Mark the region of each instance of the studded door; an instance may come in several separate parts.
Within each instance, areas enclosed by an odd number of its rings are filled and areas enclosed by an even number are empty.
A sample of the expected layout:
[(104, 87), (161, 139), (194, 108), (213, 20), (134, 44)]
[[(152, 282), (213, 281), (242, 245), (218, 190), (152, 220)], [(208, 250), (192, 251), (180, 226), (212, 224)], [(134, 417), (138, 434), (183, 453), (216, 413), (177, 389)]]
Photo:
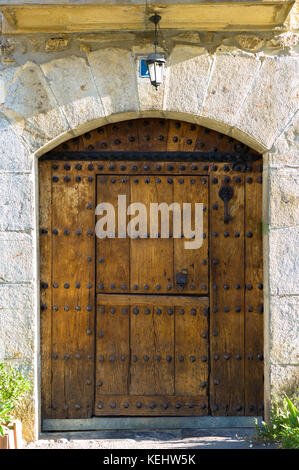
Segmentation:
[[(155, 119), (140, 119), (102, 127), (58, 147), (43, 157), (39, 163), (40, 195), (41, 330), (42, 396), (42, 418), (86, 418), (92, 416), (126, 416), (243, 415), (261, 415), (263, 407), (263, 316), (261, 219), (262, 163), (258, 154), (233, 139), (201, 127), (176, 121)], [(159, 228), (154, 239), (149, 224), (144, 236), (107, 238), (95, 237), (96, 205), (109, 202), (117, 208), (118, 195), (126, 196), (126, 204), (141, 202), (147, 207), (150, 203), (203, 202), (203, 244), (198, 250), (184, 250), (185, 237), (174, 238), (172, 231), (172, 215), (170, 211), (170, 237), (162, 238)], [(116, 217), (115, 236), (126, 230), (129, 214), (124, 222)]]

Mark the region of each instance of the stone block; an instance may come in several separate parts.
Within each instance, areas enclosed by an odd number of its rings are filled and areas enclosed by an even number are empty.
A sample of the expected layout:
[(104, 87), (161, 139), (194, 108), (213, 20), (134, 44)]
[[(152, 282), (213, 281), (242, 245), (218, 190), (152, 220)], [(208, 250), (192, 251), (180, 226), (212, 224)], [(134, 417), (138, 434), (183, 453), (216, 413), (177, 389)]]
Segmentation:
[(251, 136), (267, 148), (270, 149), (280, 133), (282, 132), (298, 108), (299, 62), (296, 57), (284, 56), (273, 58), (265, 58), (252, 90), (242, 108), (240, 116), (236, 125), (242, 130)]
[(104, 116), (104, 110), (99, 96), (89, 67), (84, 59), (75, 56), (59, 59), (40, 65), (49, 82), (51, 88), (56, 98), (59, 105), (63, 111), (71, 128), (74, 129), (81, 125), (98, 118)]
[(289, 227), (270, 230), (269, 237), (269, 251), (268, 255), (269, 273), (269, 283), (270, 293), (273, 295), (298, 295), (299, 291), (299, 286), (298, 282), (299, 274), (299, 265), (298, 261), (299, 245), (299, 226), (295, 227)]
[(270, 312), (271, 320), (271, 349), (270, 353), (272, 362), (280, 364), (299, 364), (299, 324), (298, 320), (299, 316), (299, 302), (298, 297), (285, 296), (283, 297), (271, 297), (271, 304)]
[(24, 141), (21, 140), (13, 129), (12, 125), (0, 114), (0, 171), (18, 171), (16, 172), (30, 171), (32, 167), (32, 158), (30, 154), (29, 150)]
[(19, 67), (11, 67), (0, 72), (0, 82), (2, 102), (2, 112), (12, 124), (18, 135), (22, 136), (27, 142), (31, 150), (35, 151), (69, 129), (66, 121), (59, 108), (53, 95), (39, 66), (31, 62), (29, 62)]
[(289, 395), (296, 393), (298, 393), (299, 385), (299, 365), (289, 365), (287, 364), (283, 365), (275, 364), (271, 364), (270, 379), (271, 395), (272, 397), (281, 396), (286, 393)]
[(0, 173), (0, 231), (23, 231), (32, 229), (34, 221), (33, 220), (33, 186), (31, 176), (30, 174), (14, 174)]
[(291, 166), (295, 166), (299, 167), (298, 151), (299, 145), (299, 113), (298, 111), (292, 120), (283, 132), (279, 137), (274, 143), (273, 147), (268, 154), (268, 160), (270, 166), (278, 166), (282, 165)]
[(140, 110), (139, 109), (136, 78), (135, 65), (131, 52), (123, 49), (113, 48), (108, 48), (92, 52), (87, 56), (97, 88), (103, 104), (106, 116), (107, 115)]
[(14, 232), (0, 232), (0, 244), (1, 248), (0, 267), (0, 283), (17, 283), (32, 282), (33, 276), (33, 265), (34, 255), (32, 238), (29, 234)]
[(208, 83), (210, 68), (213, 61), (203, 48), (192, 46), (175, 46), (168, 61), (168, 69), (169, 67), (168, 77), (165, 84), (165, 93), (163, 110), (168, 111), (175, 111), (185, 113), (191, 113), (198, 115), (201, 111), (204, 98)]
[(245, 99), (252, 85), (254, 79), (261, 65), (260, 61), (252, 55), (246, 54), (237, 54), (216, 54), (213, 68), (202, 111), (202, 115), (233, 125), (237, 114)]
[(270, 213), (270, 221), (271, 227), (290, 227), (298, 224), (299, 216), (299, 169), (293, 173), (289, 170), (288, 174), (286, 169), (282, 171), (271, 170), (269, 174), (270, 184), (270, 193), (269, 197)]

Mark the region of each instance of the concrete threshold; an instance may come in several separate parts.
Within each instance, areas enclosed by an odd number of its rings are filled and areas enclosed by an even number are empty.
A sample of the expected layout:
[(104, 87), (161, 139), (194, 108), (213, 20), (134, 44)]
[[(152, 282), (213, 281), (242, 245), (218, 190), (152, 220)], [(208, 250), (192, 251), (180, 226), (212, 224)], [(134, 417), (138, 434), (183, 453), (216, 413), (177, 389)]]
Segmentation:
[(98, 417), (83, 419), (44, 419), (42, 423), (42, 432), (81, 431), (94, 431), (117, 430), (143, 430), (141, 431), (156, 430), (189, 429), (205, 429), (228, 428), (255, 428), (256, 420), (259, 425), (263, 418), (259, 417), (230, 416), (226, 417), (216, 416), (206, 416), (202, 417), (107, 417)]

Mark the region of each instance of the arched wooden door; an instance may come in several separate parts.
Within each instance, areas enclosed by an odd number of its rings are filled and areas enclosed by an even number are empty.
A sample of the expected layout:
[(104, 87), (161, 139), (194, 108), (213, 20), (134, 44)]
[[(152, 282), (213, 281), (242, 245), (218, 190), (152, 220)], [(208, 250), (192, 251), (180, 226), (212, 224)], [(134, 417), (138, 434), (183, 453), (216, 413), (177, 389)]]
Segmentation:
[[(263, 407), (263, 311), (261, 206), (262, 202), (262, 163), (261, 156), (236, 140), (203, 127), (179, 121), (159, 119), (139, 119), (104, 126), (61, 145), (41, 158), (39, 164), (40, 198), (41, 320), (42, 418), (81, 418), (95, 416), (261, 415)], [(184, 248), (185, 236), (162, 238), (159, 228), (155, 239), (150, 232), (130, 239), (125, 232), (130, 216), (121, 221), (118, 217), (118, 195), (125, 196), (126, 205), (138, 202), (148, 207), (150, 203), (203, 203), (203, 242), (201, 248), (188, 250)], [(116, 209), (115, 238), (95, 237), (95, 207), (110, 202)]]

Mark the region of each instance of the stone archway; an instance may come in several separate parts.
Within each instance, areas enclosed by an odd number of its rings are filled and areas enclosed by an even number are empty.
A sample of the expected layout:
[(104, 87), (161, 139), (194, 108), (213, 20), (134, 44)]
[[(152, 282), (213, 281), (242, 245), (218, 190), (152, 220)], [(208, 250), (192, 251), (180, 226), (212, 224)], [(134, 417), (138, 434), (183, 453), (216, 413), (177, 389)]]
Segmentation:
[[(5, 324), (3, 330), (4, 346), (8, 359), (32, 371), (35, 383), (35, 404), (38, 404), (38, 297), (36, 285), (38, 279), (36, 218), (37, 210), (37, 176), (35, 159), (60, 143), (106, 123), (146, 116), (175, 118), (204, 125), (234, 137), (264, 154), (264, 224), (265, 352), (266, 371), (265, 380), (266, 409), (269, 404), (270, 394), (281, 390), (284, 383), (291, 383), (296, 369), (295, 340), (289, 333), (295, 323), (296, 287), (294, 277), (295, 242), (297, 234), (294, 205), (287, 205), (283, 202), (294, 184), (296, 157), (296, 131), (297, 127), (295, 83), (289, 81), (289, 76), (296, 77), (296, 58), (288, 57), (258, 59), (253, 55), (236, 50), (233, 57), (220, 48), (211, 56), (199, 47), (179, 46), (174, 48), (169, 58), (167, 75), (163, 87), (156, 94), (149, 84), (138, 78), (132, 52), (119, 49), (102, 49), (88, 54), (86, 58), (71, 56), (40, 65), (31, 62), (19, 67), (8, 67), (1, 72), (2, 101), (1, 136), (2, 163), (6, 173), (2, 175), (5, 198), (10, 199), (10, 216), (4, 213), (1, 240), (3, 252), (1, 275), (5, 282), (3, 299), (8, 295), (17, 297), (14, 285), (19, 285), (26, 300), (27, 323), (14, 318), (15, 331), (19, 332), (13, 343)], [(15, 312), (23, 310), (18, 302)], [(11, 199), (11, 187), (15, 190)], [(269, 312), (270, 308), (272, 314), (270, 323)]]

